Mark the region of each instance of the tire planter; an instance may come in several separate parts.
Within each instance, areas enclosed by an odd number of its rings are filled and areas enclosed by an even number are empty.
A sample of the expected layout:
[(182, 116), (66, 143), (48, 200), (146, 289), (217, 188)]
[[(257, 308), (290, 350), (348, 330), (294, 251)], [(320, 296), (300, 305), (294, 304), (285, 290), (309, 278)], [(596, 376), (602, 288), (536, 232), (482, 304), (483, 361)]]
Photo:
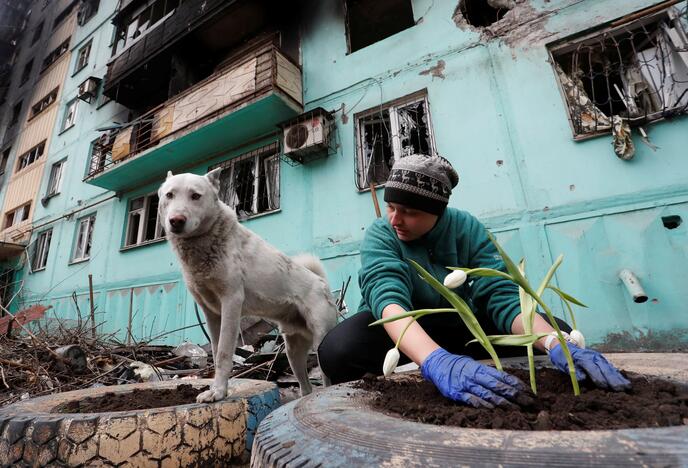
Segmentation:
[(22, 401), (0, 409), (0, 466), (171, 466), (225, 466), (231, 462), (246, 462), (257, 426), (268, 413), (279, 406), (279, 391), (274, 383), (244, 379), (230, 380), (231, 397), (215, 403), (189, 404), (150, 409), (95, 413), (58, 413), (54, 410), (64, 404), (86, 398), (98, 397), (108, 393), (127, 393), (137, 389), (171, 389), (182, 383), (200, 387), (212, 384), (210, 379), (171, 381), (103, 387), (68, 392)]
[[(263, 420), (256, 435), (251, 456), (251, 467), (370, 466), (592, 466), (688, 466), (688, 425), (663, 428), (584, 431), (526, 431), (471, 429), (423, 424), (385, 415), (370, 408), (368, 402), (372, 395), (349, 384), (341, 384), (308, 396), (277, 409)], [(619, 367), (632, 372), (669, 379), (675, 382), (688, 383), (688, 354), (606, 354), (607, 358)], [(505, 366), (512, 367), (517, 363), (525, 363), (524, 359), (503, 359)]]

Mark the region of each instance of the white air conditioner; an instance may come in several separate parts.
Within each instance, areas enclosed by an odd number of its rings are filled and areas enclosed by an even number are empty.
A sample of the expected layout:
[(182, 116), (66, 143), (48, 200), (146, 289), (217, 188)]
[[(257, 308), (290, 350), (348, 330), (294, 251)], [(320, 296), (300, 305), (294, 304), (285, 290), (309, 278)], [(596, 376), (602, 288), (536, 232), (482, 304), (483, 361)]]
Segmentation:
[(333, 120), (331, 115), (322, 109), (319, 108), (302, 115), (282, 125), (283, 129), (283, 143), (284, 155), (298, 162), (303, 163), (316, 158), (312, 157), (308, 158), (306, 157), (318, 153), (327, 153), (330, 143), (330, 136)]
[(98, 89), (100, 82), (100, 78), (90, 77), (79, 85), (77, 94), (77, 98), (89, 103), (97, 96)]

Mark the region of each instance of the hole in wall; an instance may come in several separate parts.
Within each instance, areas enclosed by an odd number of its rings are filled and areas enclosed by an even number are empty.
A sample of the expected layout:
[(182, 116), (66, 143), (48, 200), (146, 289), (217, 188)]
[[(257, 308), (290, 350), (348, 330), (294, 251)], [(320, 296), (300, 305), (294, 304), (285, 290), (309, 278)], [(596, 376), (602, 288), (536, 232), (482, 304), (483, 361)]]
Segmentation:
[(670, 230), (678, 228), (682, 223), (682, 219), (681, 216), (677, 215), (669, 215), (671, 216), (666, 216), (662, 217), (662, 222), (665, 228)]
[(511, 5), (511, 0), (461, 0), (459, 4), (459, 10), (468, 23), (475, 27), (486, 27), (502, 19), (510, 9), (507, 5)]

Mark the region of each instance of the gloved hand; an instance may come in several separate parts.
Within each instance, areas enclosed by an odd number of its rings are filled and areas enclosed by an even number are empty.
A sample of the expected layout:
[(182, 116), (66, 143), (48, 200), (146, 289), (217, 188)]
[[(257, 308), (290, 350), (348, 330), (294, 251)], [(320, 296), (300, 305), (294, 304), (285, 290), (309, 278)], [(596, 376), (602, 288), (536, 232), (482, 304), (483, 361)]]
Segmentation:
[(430, 354), (421, 364), (421, 372), (424, 378), (432, 382), (438, 389), (443, 396), (475, 407), (486, 407), (491, 408), (495, 405), (510, 405), (509, 400), (515, 400), (521, 390), (527, 387), (517, 378), (486, 365), (481, 364), (469, 357), (461, 355), (454, 355), (440, 348)]
[[(590, 349), (582, 349), (569, 342), (568, 345), (576, 371), (576, 377), (580, 382), (588, 376), (597, 387), (617, 391), (627, 390), (631, 388), (631, 383), (611, 364), (607, 361), (601, 353)], [(551, 349), (549, 356), (552, 363), (561, 371), (568, 374), (568, 365), (565, 354), (561, 345), (558, 345)]]

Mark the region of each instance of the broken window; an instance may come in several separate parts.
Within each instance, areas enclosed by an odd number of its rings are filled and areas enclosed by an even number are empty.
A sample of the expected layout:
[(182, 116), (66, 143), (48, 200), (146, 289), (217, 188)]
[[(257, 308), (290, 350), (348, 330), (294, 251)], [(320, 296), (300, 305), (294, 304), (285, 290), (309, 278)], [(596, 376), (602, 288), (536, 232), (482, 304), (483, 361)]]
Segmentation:
[(163, 19), (172, 14), (183, 0), (154, 0), (153, 2), (149, 2), (134, 10), (120, 21), (117, 27), (113, 52), (113, 56), (125, 49), (135, 41), (139, 37), (152, 28)]
[(12, 109), (12, 112), (9, 124), (9, 126), (12, 126), (18, 123), (21, 112), (23, 101), (20, 100), (20, 101), (15, 104)]
[(486, 27), (502, 19), (507, 12), (516, 5), (514, 0), (461, 0), (458, 7), (459, 11), (469, 24), (476, 27)]
[(46, 197), (51, 197), (56, 195), (60, 193), (63, 175), (63, 171), (66, 160), (62, 160), (52, 165), (47, 188)]
[(158, 207), (159, 199), (157, 193), (153, 193), (148, 195), (136, 198), (129, 202), (129, 210), (125, 242), (125, 247), (139, 245), (163, 238), (165, 235), (163, 227), (158, 218)]
[(69, 43), (71, 38), (67, 38), (64, 42), (60, 44), (57, 48), (50, 52), (45, 58), (42, 65), (41, 73), (44, 71), (59, 59), (62, 55), (68, 51), (69, 47)]
[(37, 26), (34, 31), (33, 37), (32, 38), (31, 45), (35, 44), (40, 38), (43, 30), (44, 25), (44, 21), (41, 21)]
[(88, 172), (88, 176), (91, 176), (104, 170), (106, 165), (112, 161), (112, 152), (115, 138), (109, 133), (103, 133), (100, 137), (93, 141), (91, 145), (91, 152)]
[(42, 156), (44, 151), (46, 141), (45, 140), (21, 155), (18, 159), (17, 172), (32, 164)]
[(99, 7), (100, 0), (82, 0), (77, 15), (77, 21), (80, 26), (82, 26), (88, 22), (97, 12)]
[(219, 196), (222, 201), (235, 209), (239, 219), (245, 219), (257, 215), (274, 211), (280, 209), (280, 196), (279, 145), (275, 143), (222, 163), (212, 168), (223, 167), (220, 177), (220, 189)]
[(346, 10), (346, 19), (349, 54), (375, 43), (412, 26), (415, 24), (411, 1), (407, 0), (346, 0), (345, 4)]
[(38, 271), (46, 268), (52, 233), (52, 229), (44, 231), (39, 234), (35, 242), (31, 262), (32, 260), (32, 271)]
[(30, 202), (9, 212), (5, 216), (5, 221), (2, 229), (7, 229), (29, 219), (29, 217), (31, 206)]
[(75, 74), (87, 66), (91, 49), (92, 44), (92, 40), (89, 40), (88, 43), (83, 46), (78, 50), (76, 63), (75, 64), (74, 74)]
[(364, 112), (356, 116), (357, 130), (357, 186), (359, 190), (369, 187), (370, 181), (380, 185), (387, 181), (391, 167), (397, 159), (413, 154), (432, 155), (436, 153), (429, 112), (427, 97), (423, 91)]
[(93, 229), (95, 221), (95, 214), (80, 219), (77, 224), (77, 230), (71, 263), (89, 259), (91, 250)]
[(686, 6), (674, 7), (627, 22), (621, 19), (604, 30), (589, 34), (582, 38), (553, 45), (550, 49), (556, 74), (563, 92), (575, 139), (610, 132), (614, 122), (637, 126), (664, 118), (686, 113), (688, 109), (688, 37), (686, 33)]
[(30, 59), (25, 65), (23, 70), (22, 73), (19, 85), (21, 87), (23, 84), (27, 82), (30, 76), (33, 64), (33, 59)]
[(30, 115), (29, 120), (33, 119), (35, 117), (51, 105), (56, 100), (58, 93), (59, 87), (52, 90), (49, 94), (42, 98), (42, 99), (32, 106)]

